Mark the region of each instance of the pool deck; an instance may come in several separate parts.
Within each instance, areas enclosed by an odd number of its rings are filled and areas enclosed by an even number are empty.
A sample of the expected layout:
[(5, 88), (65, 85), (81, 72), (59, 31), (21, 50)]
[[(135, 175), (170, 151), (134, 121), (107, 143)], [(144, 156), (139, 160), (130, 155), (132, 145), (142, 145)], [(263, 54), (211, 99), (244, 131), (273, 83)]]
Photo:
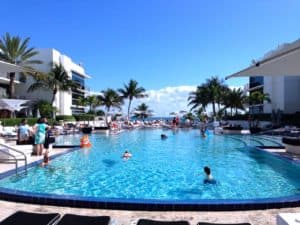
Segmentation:
[[(290, 160), (293, 162), (298, 163), (300, 164), (300, 154), (293, 154), (288, 152), (287, 153), (285, 148), (277, 148), (279, 149), (273, 148), (265, 148), (261, 149), (261, 150), (272, 153), (272, 154), (277, 155)], [(258, 149), (260, 149), (259, 147)]]
[(10, 215), (19, 210), (43, 213), (59, 213), (62, 215), (67, 213), (71, 213), (81, 215), (88, 215), (92, 216), (101, 215), (111, 216), (114, 225), (135, 225), (138, 219), (143, 218), (158, 220), (185, 220), (189, 221), (191, 225), (195, 225), (199, 222), (224, 223), (238, 223), (247, 222), (253, 225), (276, 225), (276, 216), (280, 213), (293, 213), (300, 212), (300, 207), (296, 208), (288, 208), (264, 210), (241, 211), (213, 212), (207, 211), (195, 212), (190, 212), (168, 211), (164, 212), (152, 211), (137, 211), (115, 210), (88, 209), (82, 208), (76, 208), (52, 206), (36, 205), (2, 201), (0, 201), (0, 221)]

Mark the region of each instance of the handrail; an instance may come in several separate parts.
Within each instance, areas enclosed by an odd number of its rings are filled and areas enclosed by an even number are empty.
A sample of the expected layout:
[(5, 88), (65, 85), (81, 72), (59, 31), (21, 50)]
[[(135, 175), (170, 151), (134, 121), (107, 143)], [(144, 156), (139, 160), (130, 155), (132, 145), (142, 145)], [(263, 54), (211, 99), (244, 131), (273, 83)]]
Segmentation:
[[(25, 171), (27, 171), (27, 157), (24, 152), (21, 151), (17, 149), (3, 143), (0, 143), (0, 146), (4, 147), (8, 149), (16, 152), (24, 156), (24, 159), (17, 159), (17, 157), (15, 157), (15, 156), (11, 154), (13, 157), (14, 158), (17, 160), (24, 160), (25, 162)], [(6, 151), (2, 151), (0, 152), (4, 152)], [(9, 154), (11, 153), (5, 152)]]
[[(17, 174), (18, 165), (18, 161), (15, 155), (12, 154), (8, 152), (3, 150), (4, 149), (0, 149), (0, 152), (5, 154), (13, 158), (15, 162), (15, 166), (16, 168), (15, 169)], [(0, 160), (1, 162), (1, 158)]]

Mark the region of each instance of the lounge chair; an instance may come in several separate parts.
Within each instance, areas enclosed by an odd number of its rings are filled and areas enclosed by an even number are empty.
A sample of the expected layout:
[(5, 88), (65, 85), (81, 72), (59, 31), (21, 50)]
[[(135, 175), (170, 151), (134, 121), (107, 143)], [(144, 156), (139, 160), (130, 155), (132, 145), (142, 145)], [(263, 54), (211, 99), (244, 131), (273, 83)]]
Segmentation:
[(11, 215), (5, 219), (1, 222), (0, 221), (0, 225), (50, 225), (54, 223), (60, 216), (58, 213), (54, 213), (48, 214), (25, 212), (21, 211), (17, 211), (17, 212)]
[(189, 225), (191, 224), (187, 221), (160, 221), (145, 219), (140, 219), (137, 223), (137, 225)]
[(110, 221), (110, 217), (108, 216), (85, 216), (69, 214), (65, 214), (62, 218), (56, 225), (108, 225)]
[(204, 222), (200, 222), (196, 225), (252, 225), (249, 223), (210, 223)]

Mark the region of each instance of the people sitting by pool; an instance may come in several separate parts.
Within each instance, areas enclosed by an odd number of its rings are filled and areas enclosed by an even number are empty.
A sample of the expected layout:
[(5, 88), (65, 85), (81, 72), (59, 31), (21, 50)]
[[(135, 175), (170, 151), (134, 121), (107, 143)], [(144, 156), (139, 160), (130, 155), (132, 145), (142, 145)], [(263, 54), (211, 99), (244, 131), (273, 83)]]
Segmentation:
[(48, 165), (50, 161), (49, 156), (49, 152), (47, 149), (44, 154), (43, 161), (41, 165), (43, 167)]
[(161, 134), (161, 139), (164, 140), (168, 138), (166, 134)]
[(83, 148), (90, 148), (92, 146), (89, 139), (88, 135), (84, 135), (80, 140), (80, 147)]
[(18, 129), (18, 135), (17, 144), (30, 144), (30, 140), (32, 137), (32, 131), (29, 126), (28, 127), (27, 121), (26, 119), (22, 119), (21, 123)]
[(124, 159), (128, 159), (132, 157), (132, 154), (130, 153), (126, 150), (123, 155), (122, 158)]
[(204, 169), (204, 170), (206, 177), (204, 180), (204, 184), (216, 184), (216, 181), (211, 174), (211, 171), (209, 167), (205, 166)]

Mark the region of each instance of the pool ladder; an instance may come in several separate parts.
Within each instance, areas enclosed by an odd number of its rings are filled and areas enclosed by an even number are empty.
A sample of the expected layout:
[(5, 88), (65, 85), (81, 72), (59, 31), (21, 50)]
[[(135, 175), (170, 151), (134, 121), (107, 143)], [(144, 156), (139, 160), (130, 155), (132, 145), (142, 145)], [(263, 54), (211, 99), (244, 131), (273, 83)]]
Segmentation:
[[(2, 154), (2, 157), (0, 157), (0, 163), (9, 164), (15, 164), (15, 173), (18, 174), (19, 163), (20, 161), (24, 161), (24, 168), (26, 173), (27, 171), (27, 158), (25, 154), (21, 151), (3, 143), (0, 143), (0, 154)], [(19, 158), (19, 156), (22, 156), (22, 158)], [(12, 154), (15, 153), (17, 154)]]

